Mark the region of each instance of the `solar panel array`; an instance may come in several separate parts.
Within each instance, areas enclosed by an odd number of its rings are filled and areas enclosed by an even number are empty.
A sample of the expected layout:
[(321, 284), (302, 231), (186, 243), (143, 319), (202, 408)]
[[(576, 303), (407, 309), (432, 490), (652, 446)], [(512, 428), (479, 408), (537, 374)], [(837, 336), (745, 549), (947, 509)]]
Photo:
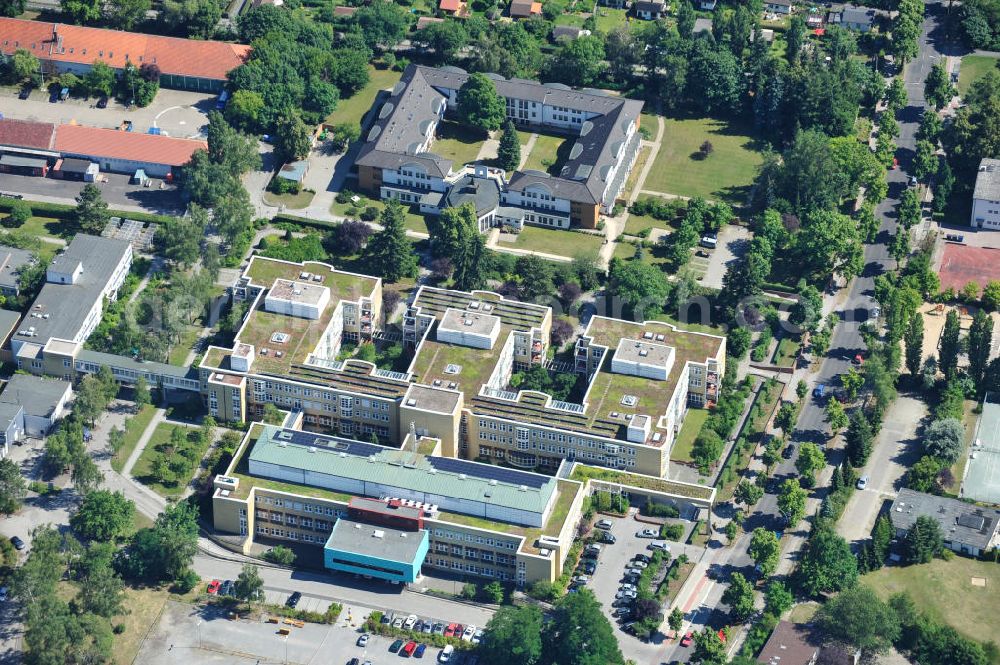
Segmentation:
[(523, 485), (533, 489), (539, 489), (546, 485), (550, 479), (548, 477), (501, 467), (475, 463), (459, 459), (439, 457), (428, 457), (427, 459), (435, 469), (444, 472), (459, 474), (465, 474), (471, 477), (479, 478), (517, 486)]
[(347, 439), (326, 436), (310, 432), (286, 429), (281, 429), (275, 435), (272, 440), (277, 443), (286, 443), (300, 446), (321, 448), (360, 457), (370, 457), (386, 450), (383, 446)]

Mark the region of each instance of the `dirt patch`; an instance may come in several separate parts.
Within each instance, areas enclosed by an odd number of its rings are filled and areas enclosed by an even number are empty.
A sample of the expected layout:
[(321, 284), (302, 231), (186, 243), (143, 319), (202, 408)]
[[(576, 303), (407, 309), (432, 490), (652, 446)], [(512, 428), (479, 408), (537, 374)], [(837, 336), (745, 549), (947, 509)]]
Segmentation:
[(953, 288), (956, 292), (961, 290), (967, 283), (972, 282), (976, 283), (983, 287), (991, 280), (1000, 280), (1000, 249), (984, 247), (974, 247), (962, 244), (946, 243), (941, 254), (941, 263), (939, 272), (942, 289)]

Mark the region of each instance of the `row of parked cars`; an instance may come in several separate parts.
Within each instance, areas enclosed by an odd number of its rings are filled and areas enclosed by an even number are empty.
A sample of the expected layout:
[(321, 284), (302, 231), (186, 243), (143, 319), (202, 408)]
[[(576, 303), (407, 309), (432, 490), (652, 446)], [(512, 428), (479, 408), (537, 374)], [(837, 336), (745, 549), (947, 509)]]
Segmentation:
[(483, 630), (474, 625), (465, 625), (457, 623), (445, 623), (422, 619), (413, 614), (405, 616), (399, 615), (385, 614), (382, 618), (382, 623), (398, 629), (408, 630), (425, 634), (436, 634), (456, 638), (476, 644), (480, 643), (484, 634)]

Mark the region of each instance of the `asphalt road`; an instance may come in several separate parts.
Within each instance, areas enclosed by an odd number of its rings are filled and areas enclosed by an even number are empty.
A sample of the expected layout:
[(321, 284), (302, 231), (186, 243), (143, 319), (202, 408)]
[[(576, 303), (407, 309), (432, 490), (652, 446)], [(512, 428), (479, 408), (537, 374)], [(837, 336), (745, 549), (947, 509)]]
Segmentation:
[[(908, 98), (907, 106), (897, 115), (900, 127), (897, 155), (901, 167), (888, 172), (889, 195), (875, 209), (881, 224), (876, 243), (865, 246), (863, 274), (853, 280), (839, 310), (841, 321), (834, 329), (829, 351), (816, 373), (809, 378), (810, 388), (818, 384), (834, 384), (837, 376), (846, 372), (850, 366), (850, 358), (865, 349), (859, 326), (867, 320), (870, 300), (874, 293), (874, 277), (894, 266), (887, 247), (896, 226), (896, 207), (909, 179), (906, 170), (911, 164), (915, 150), (915, 136), (925, 104), (923, 97), (923, 82), (934, 63), (941, 57), (951, 53), (944, 47), (943, 6), (940, 2), (928, 2), (917, 58), (909, 63), (903, 72)], [(775, 494), (766, 493), (746, 522), (746, 531), (732, 547), (722, 548), (712, 542), (705, 561), (714, 561), (709, 568), (717, 575), (726, 578), (734, 571), (753, 576), (753, 564), (747, 553), (751, 531), (757, 527), (784, 529)], [(797, 442), (810, 441), (826, 445), (830, 441), (823, 405), (810, 397), (802, 409), (792, 439)], [(726, 608), (720, 601), (725, 584), (713, 584), (692, 620), (695, 631), (707, 624), (716, 624), (715, 616)], [(779, 463), (774, 474), (778, 480), (797, 477), (795, 455)], [(686, 660), (687, 653), (672, 644), (664, 651), (663, 660), (669, 662), (673, 659)], [(831, 463), (840, 463), (843, 453), (839, 446), (830, 444), (828, 458)], [(797, 534), (795, 546), (785, 554), (787, 559), (795, 559), (804, 534)], [(726, 510), (726, 506), (719, 506), (716, 511)]]

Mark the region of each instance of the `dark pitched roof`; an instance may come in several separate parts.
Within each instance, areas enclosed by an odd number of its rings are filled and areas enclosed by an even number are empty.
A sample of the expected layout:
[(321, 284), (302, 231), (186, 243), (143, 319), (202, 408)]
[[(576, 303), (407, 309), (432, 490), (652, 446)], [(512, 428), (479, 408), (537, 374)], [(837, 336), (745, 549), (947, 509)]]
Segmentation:
[(451, 186), (440, 204), (442, 208), (453, 207), (459, 207), (467, 203), (472, 203), (476, 210), (477, 215), (481, 215), (498, 207), (500, 198), (498, 185), (493, 179), (464, 176), (457, 181)]
[(780, 621), (777, 625), (757, 658), (757, 662), (773, 665), (810, 665), (819, 651), (819, 646), (810, 643), (808, 632), (803, 626), (786, 621)]
[(44, 150), (50, 150), (54, 141), (55, 125), (50, 123), (10, 119), (0, 119), (0, 145), (3, 145)]
[(988, 547), (997, 531), (1000, 520), (1000, 510), (979, 507), (959, 500), (936, 496), (907, 489), (901, 489), (892, 505), (890, 517), (895, 528), (907, 530), (914, 524), (919, 516), (928, 516), (933, 518), (940, 524), (945, 540), (961, 543), (984, 549)]
[[(507, 79), (492, 74), (498, 94), (506, 98), (519, 99), (593, 113), (594, 117), (582, 124), (580, 134), (570, 152), (570, 157), (558, 178), (539, 172), (515, 172), (508, 187), (516, 192), (531, 184), (543, 183), (556, 195), (577, 201), (600, 203), (619, 151), (627, 149), (625, 138), (632, 124), (638, 121), (644, 102), (611, 95), (595, 90), (577, 90), (558, 84), (545, 84), (523, 79)], [(386, 168), (398, 168), (408, 163), (420, 163), (432, 176), (445, 177), (453, 164), (430, 152), (416, 153), (423, 140), (428, 122), (433, 122), (445, 101), (447, 92), (459, 90), (470, 75), (456, 67), (435, 68), (410, 65), (382, 108), (357, 161), (359, 165)]]
[(644, 11), (651, 12), (656, 12), (665, 10), (665, 0), (638, 0), (633, 3), (633, 7), (636, 12)]

